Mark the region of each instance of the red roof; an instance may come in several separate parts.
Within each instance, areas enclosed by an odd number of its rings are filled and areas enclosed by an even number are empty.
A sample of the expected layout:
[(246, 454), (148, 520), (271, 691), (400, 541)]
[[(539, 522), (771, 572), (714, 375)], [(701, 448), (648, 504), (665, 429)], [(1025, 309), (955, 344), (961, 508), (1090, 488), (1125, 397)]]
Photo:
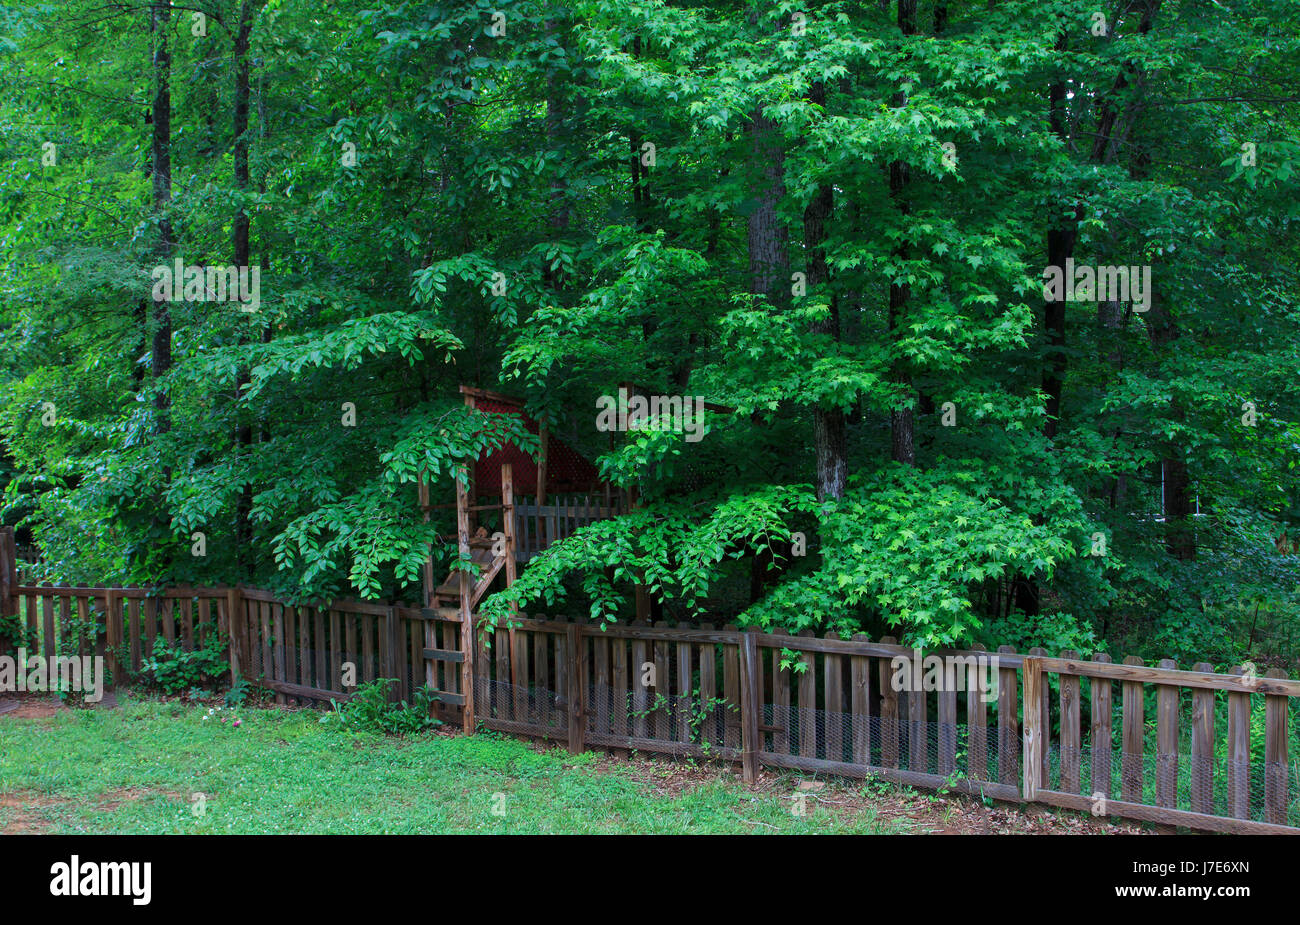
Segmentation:
[[(513, 486), (516, 494), (537, 494), (538, 465), (529, 455), (511, 443), (502, 449), (482, 457), (475, 463), (475, 485), (477, 493), (483, 495), (499, 494), (501, 486), (501, 466), (509, 462), (513, 468)], [(603, 484), (596, 466), (569, 446), (552, 435), (548, 437), (546, 487), (547, 493), (589, 491)], [(478, 396), (475, 400), (475, 407), (484, 413), (514, 414), (522, 417), (529, 432), (536, 435), (540, 430), (538, 422), (525, 414), (518, 405), (503, 399)]]

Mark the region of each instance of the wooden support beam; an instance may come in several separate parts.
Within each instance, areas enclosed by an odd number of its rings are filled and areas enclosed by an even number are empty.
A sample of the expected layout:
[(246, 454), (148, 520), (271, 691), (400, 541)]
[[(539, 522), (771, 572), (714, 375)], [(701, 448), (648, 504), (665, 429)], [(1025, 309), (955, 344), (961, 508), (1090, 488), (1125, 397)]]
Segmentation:
[[(503, 513), (503, 529), (506, 539), (506, 557), (505, 568), (507, 589), (515, 583), (517, 576), (516, 521), (514, 505), (513, 472), (512, 463), (503, 463), (501, 470), (501, 485)], [(509, 650), (512, 654), (515, 650), (514, 640), (515, 631), (512, 624), (507, 629)], [(510, 660), (510, 683), (514, 685), (514, 661)], [(511, 604), (511, 617), (518, 617), (518, 607)]]
[[(433, 591), (436, 586), (434, 577), (432, 544), (430, 544), (422, 570), (424, 595), (422, 603), (425, 607), (431, 604)], [(419, 503), (423, 512), (423, 522), (428, 523), (431, 519), (430, 490), (427, 478), (427, 472), (421, 470), (418, 480), (418, 495)]]
[[(105, 597), (106, 660), (109, 673), (112, 680), (112, 690), (119, 690), (124, 686), (118, 654), (122, 641), (123, 620), (119, 620), (117, 616), (118, 596), (111, 590), (105, 593)], [(230, 645), (231, 657), (234, 658), (234, 642), (232, 638)]]
[(227, 589), (225, 604), (225, 625), (223, 629), (227, 632), (229, 639), (229, 659), (232, 686), (241, 676), (244, 670), (244, 660), (248, 644), (246, 628), (241, 611), (243, 605), (240, 588), (236, 586)]
[[(460, 596), (460, 638), (461, 650), (464, 655), (461, 672), (463, 705), (463, 731), (472, 735), (475, 729), (474, 704), (474, 639), (475, 629), (472, 612), (470, 573), (462, 568), (458, 569)], [(458, 507), (457, 512), (457, 524), (459, 555), (462, 563), (471, 559), (470, 545), (469, 488), (459, 472), (456, 482)]]

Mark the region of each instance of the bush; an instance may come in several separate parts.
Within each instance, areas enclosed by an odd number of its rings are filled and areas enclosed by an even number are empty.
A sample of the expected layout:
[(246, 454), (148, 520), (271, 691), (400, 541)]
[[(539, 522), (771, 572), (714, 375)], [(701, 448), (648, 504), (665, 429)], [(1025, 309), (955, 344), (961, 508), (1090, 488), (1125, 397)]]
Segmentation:
[(335, 722), (349, 729), (370, 731), (399, 736), (416, 734), (436, 727), (442, 723), (430, 715), (430, 708), (437, 698), (426, 689), (417, 690), (410, 703), (404, 700), (397, 705), (388, 699), (389, 686), (397, 683), (396, 679), (379, 679), (359, 686), (350, 700), (343, 704), (331, 699), (332, 711), (321, 718), (321, 722)]
[(190, 651), (184, 650), (181, 642), (169, 643), (162, 637), (155, 639), (152, 652), (141, 661), (141, 673), (147, 683), (167, 694), (179, 694), (187, 691), (221, 675), (227, 669), (227, 637), (214, 633), (203, 646)]

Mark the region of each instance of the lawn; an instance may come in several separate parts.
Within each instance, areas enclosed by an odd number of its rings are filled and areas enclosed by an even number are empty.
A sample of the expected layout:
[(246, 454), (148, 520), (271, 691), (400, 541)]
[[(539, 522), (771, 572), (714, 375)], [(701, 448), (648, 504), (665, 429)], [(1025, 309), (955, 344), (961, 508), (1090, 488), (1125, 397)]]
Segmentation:
[(113, 710), (62, 710), (37, 718), (0, 717), (0, 832), (99, 833), (721, 833), (887, 833), (912, 830), (910, 820), (882, 821), (868, 803), (847, 812), (822, 803), (831, 791), (808, 793), (806, 815), (794, 814), (797, 779), (751, 793), (730, 770), (657, 762), (618, 762), (593, 752), (579, 756), (496, 735), (425, 734), (405, 739), (353, 733), (320, 723), (320, 712), (245, 708), (235, 729), (229, 709), (209, 715), (207, 705), (134, 699)]

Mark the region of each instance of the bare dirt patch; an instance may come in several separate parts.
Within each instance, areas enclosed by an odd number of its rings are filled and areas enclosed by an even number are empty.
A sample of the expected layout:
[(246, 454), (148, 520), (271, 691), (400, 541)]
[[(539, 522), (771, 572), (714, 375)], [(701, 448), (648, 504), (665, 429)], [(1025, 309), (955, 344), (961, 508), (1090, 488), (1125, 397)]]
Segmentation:
[(65, 706), (57, 700), (49, 697), (37, 695), (21, 695), (0, 698), (0, 721), (7, 719), (46, 719), (66, 710)]
[[(808, 813), (828, 812), (852, 819), (865, 815), (915, 834), (1150, 834), (1143, 826), (1090, 817), (1075, 812), (1022, 807), (1005, 803), (986, 804), (977, 799), (958, 794), (935, 795), (882, 783), (867, 784), (838, 779), (809, 779), (796, 774), (761, 771), (753, 792), (788, 799), (798, 791), (806, 793)], [(587, 765), (602, 773), (618, 773), (632, 778), (660, 796), (675, 797), (718, 780), (739, 781), (739, 774), (728, 766), (688, 763), (641, 755), (619, 758), (606, 753)], [(537, 743), (539, 751), (555, 747)]]
[[(37, 810), (42, 808), (59, 805), (61, 801), (20, 791), (0, 795), (0, 809), (7, 811), (3, 814), (10, 817), (0, 832), (5, 835), (18, 834), (43, 834), (49, 830), (49, 823)], [(9, 810), (15, 811), (11, 817)]]
[[(53, 810), (84, 802), (76, 798), (44, 796), (28, 791), (13, 791), (8, 793), (0, 793), (0, 815), (9, 817), (0, 830), (0, 835), (35, 834), (46, 834), (54, 827), (44, 810)], [(88, 799), (93, 801), (97, 811), (113, 812), (123, 805), (157, 795), (184, 801), (183, 795), (170, 791), (152, 790), (145, 788), (118, 788)]]

